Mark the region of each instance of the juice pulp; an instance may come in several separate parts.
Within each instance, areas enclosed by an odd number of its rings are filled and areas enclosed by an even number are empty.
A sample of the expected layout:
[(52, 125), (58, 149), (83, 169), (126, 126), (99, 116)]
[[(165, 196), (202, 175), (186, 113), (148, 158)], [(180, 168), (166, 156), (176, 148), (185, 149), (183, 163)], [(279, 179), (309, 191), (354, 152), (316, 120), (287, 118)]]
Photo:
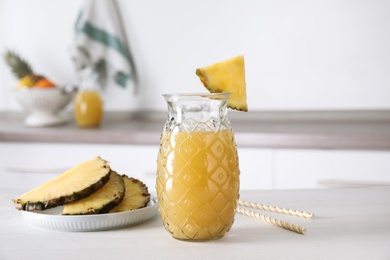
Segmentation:
[(215, 133), (206, 131), (189, 133), (183, 132), (163, 132), (158, 159), (158, 169), (156, 185), (157, 194), (159, 201), (159, 210), (164, 226), (175, 238), (187, 240), (203, 240), (221, 237), (228, 232), (233, 224), (239, 189), (239, 178), (238, 157), (232, 130), (223, 130)]
[(74, 104), (74, 114), (77, 124), (82, 127), (87, 127), (96, 126), (100, 124), (103, 114), (103, 104), (102, 100), (98, 91), (90, 90), (84, 90), (79, 92), (76, 96)]

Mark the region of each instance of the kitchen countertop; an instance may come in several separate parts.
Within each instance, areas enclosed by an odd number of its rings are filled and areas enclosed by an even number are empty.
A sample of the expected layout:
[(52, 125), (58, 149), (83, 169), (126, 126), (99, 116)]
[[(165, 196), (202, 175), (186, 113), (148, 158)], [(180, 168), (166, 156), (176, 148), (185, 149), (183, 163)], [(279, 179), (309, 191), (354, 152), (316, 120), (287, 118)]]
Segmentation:
[[(356, 111), (268, 112), (254, 112), (242, 113), (233, 111), (229, 112), (238, 147), (273, 148), (314, 149), (390, 150), (390, 111)], [(143, 111), (138, 113), (107, 112), (101, 126), (96, 128), (79, 129), (69, 114), (69, 123), (61, 126), (40, 128), (28, 128), (23, 125), (24, 114), (16, 112), (0, 112), (0, 142), (34, 142), (57, 143), (85, 143), (110, 144), (158, 145), (161, 132), (167, 115), (162, 112), (147, 112)]]
[(0, 259), (6, 260), (13, 259), (175, 259), (337, 259), (390, 259), (390, 188), (373, 188), (371, 189), (342, 189), (241, 191), (241, 199), (312, 212), (316, 215), (311, 220), (260, 211), (260, 213), (303, 226), (307, 229), (307, 233), (303, 235), (288, 231), (263, 222), (257, 221), (241, 215), (237, 215), (232, 229), (222, 239), (206, 242), (185, 242), (173, 239), (164, 229), (158, 216), (138, 225), (117, 230), (90, 232), (63, 232), (34, 228), (25, 223), (20, 212), (14, 209), (10, 199), (21, 194), (17, 191), (0, 195), (0, 215), (2, 220), (0, 224)]

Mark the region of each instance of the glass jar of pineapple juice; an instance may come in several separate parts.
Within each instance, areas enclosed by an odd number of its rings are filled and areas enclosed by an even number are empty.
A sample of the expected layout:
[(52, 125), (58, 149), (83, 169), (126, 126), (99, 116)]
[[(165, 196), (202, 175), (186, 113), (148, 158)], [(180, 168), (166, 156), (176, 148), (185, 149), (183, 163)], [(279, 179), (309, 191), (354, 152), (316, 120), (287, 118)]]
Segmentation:
[(160, 215), (165, 229), (175, 238), (183, 240), (207, 240), (219, 238), (225, 235), (233, 225), (239, 192), (239, 172), (237, 151), (233, 133), (230, 122), (227, 117), (227, 110), (226, 105), (229, 93), (216, 93), (214, 94), (174, 94), (164, 95), (168, 105), (168, 119), (161, 137), (161, 141), (157, 163), (158, 167), (157, 174), (156, 186)]

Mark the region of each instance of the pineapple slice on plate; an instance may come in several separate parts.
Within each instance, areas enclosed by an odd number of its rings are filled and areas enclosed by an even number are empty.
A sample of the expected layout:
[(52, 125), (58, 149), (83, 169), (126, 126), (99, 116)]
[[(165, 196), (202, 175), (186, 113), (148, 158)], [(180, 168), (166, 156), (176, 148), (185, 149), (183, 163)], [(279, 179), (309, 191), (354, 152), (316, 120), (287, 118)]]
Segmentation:
[(150, 200), (150, 195), (147, 187), (144, 183), (137, 179), (129, 177), (125, 175), (122, 175), (126, 188), (125, 195), (121, 203), (110, 211), (110, 213), (117, 212), (127, 211), (142, 208), (148, 204)]
[(102, 187), (109, 179), (111, 170), (107, 161), (99, 157), (97, 157), (80, 164), (74, 167), (53, 179), (30, 191), (24, 194), (20, 198), (12, 199), (17, 209), (29, 211), (39, 210), (43, 210), (66, 204), (86, 197)]
[(212, 93), (219, 92), (230, 92), (231, 94), (228, 101), (227, 106), (233, 109), (247, 112), (248, 110), (246, 99), (245, 65), (244, 60), (244, 56), (240, 55), (211, 65), (196, 69), (196, 73), (205, 87)]
[(108, 182), (100, 189), (86, 198), (70, 203), (66, 204), (63, 210), (63, 215), (73, 215), (96, 214), (107, 213), (121, 202), (124, 196), (125, 192), (125, 185), (123, 180), (121, 176), (115, 172), (111, 170), (110, 178)]

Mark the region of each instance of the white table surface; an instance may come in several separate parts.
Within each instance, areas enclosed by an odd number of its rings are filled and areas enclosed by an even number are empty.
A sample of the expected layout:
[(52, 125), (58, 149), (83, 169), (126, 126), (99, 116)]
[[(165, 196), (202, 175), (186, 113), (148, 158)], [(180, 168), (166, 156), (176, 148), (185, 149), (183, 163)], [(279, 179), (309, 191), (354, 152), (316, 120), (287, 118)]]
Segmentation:
[(304, 236), (240, 215), (236, 215), (236, 220), (230, 232), (221, 239), (207, 242), (184, 242), (173, 239), (164, 229), (158, 216), (139, 225), (117, 230), (93, 232), (61, 232), (34, 228), (25, 223), (21, 215), (12, 205), (11, 198), (20, 195), (15, 192), (0, 191), (0, 260), (17, 259), (185, 259), (346, 259), (390, 259), (390, 188), (378, 188), (374, 189), (343, 189), (299, 190), (241, 191), (241, 199), (313, 212), (317, 216), (312, 220), (304, 219), (259, 211), (261, 213), (304, 226), (308, 230)]

